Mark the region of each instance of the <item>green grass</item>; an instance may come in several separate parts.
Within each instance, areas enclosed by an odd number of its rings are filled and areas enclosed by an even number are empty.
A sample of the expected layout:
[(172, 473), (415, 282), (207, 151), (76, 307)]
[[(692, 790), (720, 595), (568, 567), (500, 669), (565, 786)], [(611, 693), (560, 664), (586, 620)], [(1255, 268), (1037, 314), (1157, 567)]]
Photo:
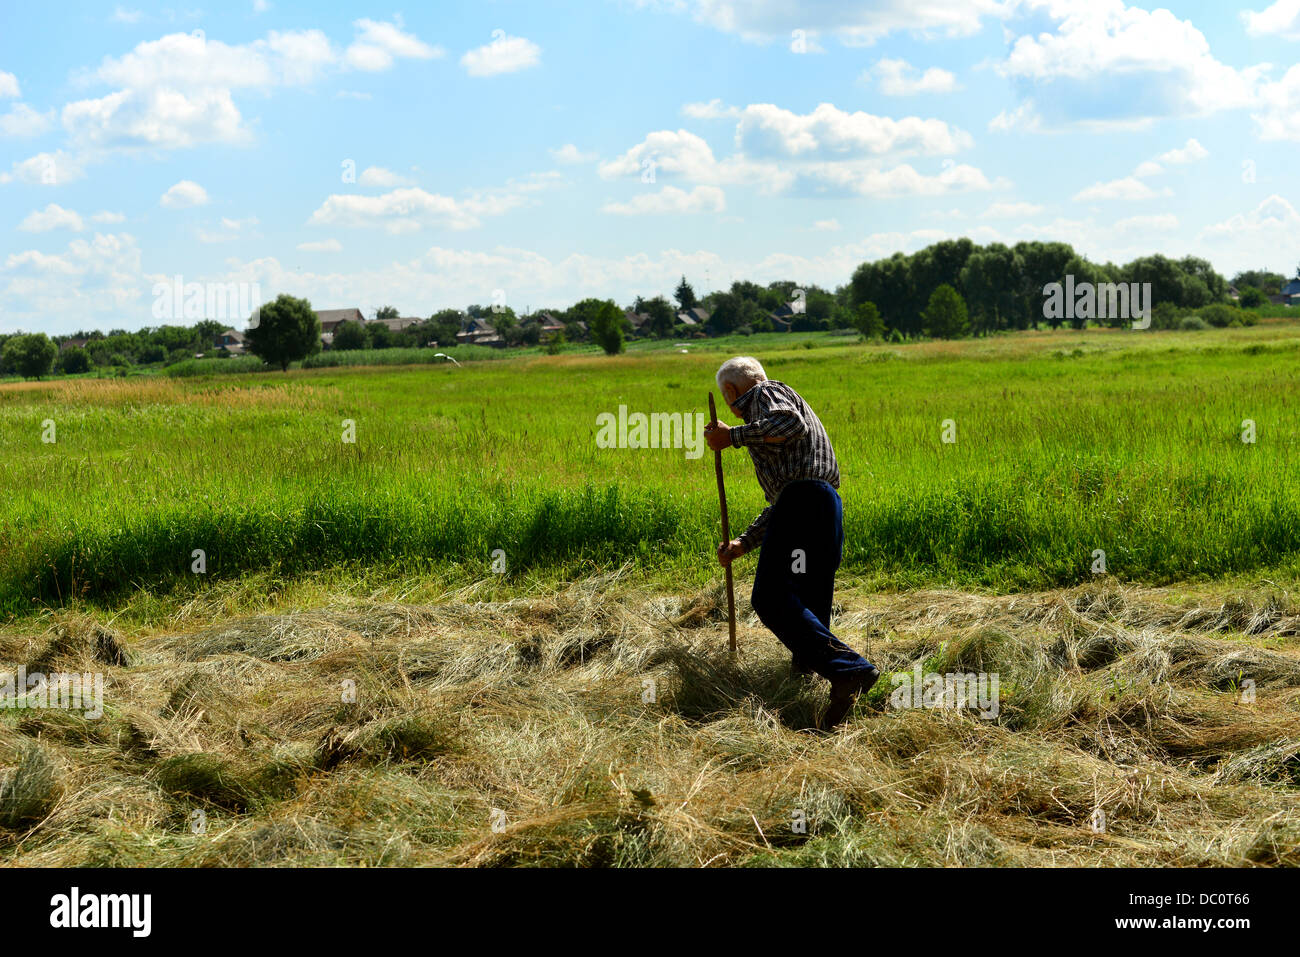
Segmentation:
[[(617, 567), (629, 561), (660, 580), (700, 584), (710, 577), (718, 511), (710, 455), (689, 460), (681, 449), (597, 449), (596, 416), (624, 405), (645, 412), (704, 412), (716, 365), (727, 354), (752, 353), (804, 395), (826, 424), (840, 459), (846, 513), (845, 571), (891, 587), (939, 584), (1006, 590), (1086, 582), (1098, 548), (1116, 578), (1153, 583), (1241, 574), (1294, 575), (1300, 566), (1300, 485), (1297, 480), (1300, 330), (1288, 323), (1182, 333), (1068, 332), (1015, 335), (958, 343), (865, 345), (837, 336), (776, 334), (689, 343), (637, 343), (627, 356), (533, 354), (462, 365), (326, 368), (269, 374), (85, 379), (0, 386), (0, 454), (7, 493), (0, 501), (0, 612), (11, 615), (75, 597), (107, 603), (134, 589), (199, 588), (205, 581), (355, 567), (380, 578), (435, 573), (466, 581), (489, 575), (493, 549), (505, 550), (509, 575), (561, 575), (581, 566)], [(735, 534), (763, 505), (746, 455), (724, 454)], [(195, 548), (207, 553), (206, 578), (190, 572)], [(957, 443), (940, 441), (944, 419), (956, 421)], [(1255, 421), (1256, 443), (1240, 441), (1244, 419)], [(57, 443), (40, 441), (46, 419), (56, 423)], [(343, 443), (344, 420), (355, 421), (356, 443)]]

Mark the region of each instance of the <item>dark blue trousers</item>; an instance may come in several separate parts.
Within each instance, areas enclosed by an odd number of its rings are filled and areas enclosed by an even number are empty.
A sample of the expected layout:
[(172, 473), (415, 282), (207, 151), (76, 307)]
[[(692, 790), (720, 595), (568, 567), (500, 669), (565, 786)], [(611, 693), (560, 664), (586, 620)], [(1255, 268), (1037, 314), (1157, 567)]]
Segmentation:
[(835, 574), (841, 562), (843, 545), (842, 502), (836, 490), (828, 482), (807, 480), (791, 483), (780, 493), (770, 516), (757, 567), (751, 601), (760, 620), (792, 651), (795, 668), (808, 669), (830, 680), (840, 679), (868, 669), (872, 665), (829, 631)]

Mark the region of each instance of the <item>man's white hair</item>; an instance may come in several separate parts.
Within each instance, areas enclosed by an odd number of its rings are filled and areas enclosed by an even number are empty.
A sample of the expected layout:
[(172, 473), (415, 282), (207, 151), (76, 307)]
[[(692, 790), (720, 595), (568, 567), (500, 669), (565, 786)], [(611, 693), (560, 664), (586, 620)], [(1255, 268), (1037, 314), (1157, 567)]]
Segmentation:
[(757, 359), (747, 356), (738, 356), (730, 359), (723, 363), (716, 373), (716, 381), (720, 391), (724, 392), (723, 385), (730, 382), (742, 395), (754, 383), (766, 380), (766, 374), (761, 364)]

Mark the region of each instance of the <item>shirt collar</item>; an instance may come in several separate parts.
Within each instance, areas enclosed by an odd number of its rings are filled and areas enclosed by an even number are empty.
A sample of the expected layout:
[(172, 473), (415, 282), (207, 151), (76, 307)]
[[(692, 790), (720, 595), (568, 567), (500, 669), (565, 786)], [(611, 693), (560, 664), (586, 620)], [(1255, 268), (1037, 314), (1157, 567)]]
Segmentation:
[(734, 405), (741, 413), (744, 420), (748, 422), (750, 418), (750, 410), (757, 396), (761, 382), (758, 382), (745, 393), (736, 399)]

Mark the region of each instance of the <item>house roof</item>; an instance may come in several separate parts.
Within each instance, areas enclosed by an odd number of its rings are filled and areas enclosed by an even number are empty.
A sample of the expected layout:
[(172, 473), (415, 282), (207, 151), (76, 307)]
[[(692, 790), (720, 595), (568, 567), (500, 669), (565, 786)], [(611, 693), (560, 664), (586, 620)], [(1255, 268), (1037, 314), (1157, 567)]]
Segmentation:
[(414, 325), (424, 322), (425, 320), (418, 318), (397, 318), (395, 319), (382, 319), (370, 320), (366, 325), (372, 325), (377, 323), (385, 325), (390, 331), (399, 332)]
[(634, 312), (630, 310), (625, 310), (625, 316), (633, 328), (638, 328), (650, 321), (650, 317), (648, 313), (642, 312)]
[(537, 317), (543, 329), (562, 329), (564, 323), (549, 312), (542, 312)]
[(1282, 295), (1289, 296), (1300, 295), (1300, 278), (1296, 278), (1284, 285), (1280, 291)]
[(71, 347), (83, 347), (91, 340), (83, 338), (84, 339), (68, 339), (60, 342), (59, 347), (61, 351)]
[(711, 314), (705, 309), (698, 307), (694, 307), (690, 309), (677, 312), (677, 319), (686, 325), (706, 324)]
[(238, 342), (242, 342), (245, 340), (245, 336), (240, 332), (232, 328), (224, 331), (217, 337), (220, 338), (229, 337)]
[(345, 321), (353, 321), (366, 322), (362, 313), (359, 308), (349, 308), (347, 309), (317, 310), (316, 314), (323, 329), (330, 331), (339, 324)]

